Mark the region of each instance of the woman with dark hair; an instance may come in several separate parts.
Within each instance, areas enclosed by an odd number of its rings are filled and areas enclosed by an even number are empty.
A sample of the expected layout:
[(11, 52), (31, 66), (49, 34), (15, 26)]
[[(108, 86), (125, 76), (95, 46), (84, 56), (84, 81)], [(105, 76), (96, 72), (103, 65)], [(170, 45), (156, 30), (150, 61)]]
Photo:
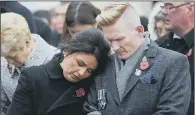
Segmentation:
[(98, 29), (94, 28), (90, 28), (80, 32), (74, 36), (74, 38), (67, 43), (62, 50), (61, 54), (56, 54), (51, 61), (44, 65), (31, 67), (23, 70), (19, 79), (17, 88), (13, 97), (12, 103), (8, 111), (7, 115), (82, 115), (82, 106), (86, 98), (88, 91), (93, 79), (94, 74), (97, 74), (101, 72), (108, 58), (108, 54), (110, 50), (109, 43), (105, 39), (103, 33)]
[(76, 2), (71, 2), (68, 7), (67, 10), (65, 18), (64, 27), (64, 39), (69, 40), (76, 33), (85, 29), (92, 27), (96, 27), (96, 17), (102, 12), (91, 3), (87, 1), (81, 1), (83, 2), (74, 1)]

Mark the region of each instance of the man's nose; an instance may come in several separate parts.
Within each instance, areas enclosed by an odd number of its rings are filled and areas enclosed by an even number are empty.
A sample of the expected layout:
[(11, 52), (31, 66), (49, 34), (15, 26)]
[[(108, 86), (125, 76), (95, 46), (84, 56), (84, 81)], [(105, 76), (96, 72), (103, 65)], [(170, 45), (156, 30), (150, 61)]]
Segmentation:
[(168, 10), (166, 8), (162, 8), (162, 10), (161, 10), (163, 15), (166, 16), (168, 14)]
[(117, 51), (119, 49), (119, 45), (118, 42), (114, 41), (112, 41), (111, 44), (111, 48), (115, 51)]

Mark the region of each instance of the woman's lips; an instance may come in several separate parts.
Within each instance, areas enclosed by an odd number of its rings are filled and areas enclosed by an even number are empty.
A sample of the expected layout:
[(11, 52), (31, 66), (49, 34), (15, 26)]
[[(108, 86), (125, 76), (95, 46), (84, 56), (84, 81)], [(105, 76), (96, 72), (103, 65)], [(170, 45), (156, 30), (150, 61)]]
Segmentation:
[(72, 75), (73, 79), (78, 80), (79, 80), (79, 77), (73, 74)]

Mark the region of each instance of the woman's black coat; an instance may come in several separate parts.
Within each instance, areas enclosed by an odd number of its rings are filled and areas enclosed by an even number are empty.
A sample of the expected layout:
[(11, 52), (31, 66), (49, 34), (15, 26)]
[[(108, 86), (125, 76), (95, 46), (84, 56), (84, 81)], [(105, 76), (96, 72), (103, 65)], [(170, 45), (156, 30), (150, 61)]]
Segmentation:
[[(74, 84), (69, 82), (68, 81), (64, 79), (63, 74), (62, 68), (60, 66), (57, 55), (55, 55), (52, 60), (45, 65), (31, 67), (24, 70), (22, 73), (21, 77), (19, 79), (18, 85), (14, 95), (12, 103), (8, 111), (7, 115), (82, 115), (82, 106), (86, 98), (87, 93), (89, 89), (92, 79), (87, 79)], [(82, 87), (85, 91), (85, 95), (80, 97), (75, 93)]]

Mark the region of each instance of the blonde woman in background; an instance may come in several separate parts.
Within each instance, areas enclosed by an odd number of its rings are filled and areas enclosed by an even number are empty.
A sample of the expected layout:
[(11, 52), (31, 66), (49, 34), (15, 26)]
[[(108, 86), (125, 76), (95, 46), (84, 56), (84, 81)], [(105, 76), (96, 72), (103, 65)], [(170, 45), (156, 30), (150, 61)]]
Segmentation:
[[(39, 65), (44, 64), (50, 60), (57, 52), (59, 52), (57, 49), (47, 44), (39, 35), (33, 34), (30, 33), (29, 27), (26, 21), (23, 16), (20, 15), (15, 13), (4, 13), (2, 14), (1, 15), (1, 65), (1, 115), (3, 115), (6, 113), (7, 109), (10, 104), (11, 103), (13, 94), (17, 85), (19, 76), (22, 69), (36, 65)], [(8, 68), (8, 63), (13, 64), (11, 68), (11, 72)]]
[(148, 30), (150, 34), (152, 40), (155, 40), (167, 34), (166, 26), (165, 23), (165, 19), (162, 13), (162, 8), (159, 6), (161, 6), (164, 4), (160, 2), (157, 2), (154, 6), (152, 11), (149, 17)]

